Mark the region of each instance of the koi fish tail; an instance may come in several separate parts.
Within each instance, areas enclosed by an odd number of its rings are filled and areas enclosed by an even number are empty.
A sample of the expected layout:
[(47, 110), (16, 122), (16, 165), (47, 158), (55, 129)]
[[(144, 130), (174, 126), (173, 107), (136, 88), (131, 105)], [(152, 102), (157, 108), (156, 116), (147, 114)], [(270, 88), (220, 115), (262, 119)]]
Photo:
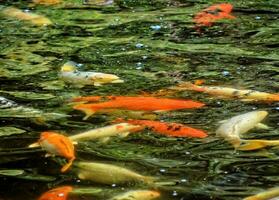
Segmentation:
[(90, 108), (87, 108), (82, 105), (86, 105), (84, 104), (80, 104), (73, 107), (73, 108), (77, 110), (79, 110), (85, 113), (85, 117), (83, 117), (83, 120), (86, 120), (96, 112), (96, 111)]
[(275, 146), (279, 145), (279, 141), (260, 140), (243, 140), (242, 142), (246, 143), (242, 145), (237, 148), (239, 150), (244, 150), (242, 151), (249, 150), (254, 150), (263, 148), (269, 146)]
[(67, 171), (71, 166), (73, 162), (75, 159), (76, 158), (71, 158), (67, 164), (62, 167), (61, 172), (63, 173)]
[(178, 85), (179, 86), (171, 87), (171, 89), (178, 90), (191, 90), (201, 92), (205, 91), (205, 89), (204, 88), (194, 84), (190, 82), (184, 82)]

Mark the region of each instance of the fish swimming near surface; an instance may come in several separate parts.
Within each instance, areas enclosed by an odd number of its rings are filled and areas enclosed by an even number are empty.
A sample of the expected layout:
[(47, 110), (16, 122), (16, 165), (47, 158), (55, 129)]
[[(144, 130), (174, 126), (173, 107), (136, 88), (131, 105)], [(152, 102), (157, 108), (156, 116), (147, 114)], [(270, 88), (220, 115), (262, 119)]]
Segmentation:
[(192, 128), (184, 125), (185, 124), (173, 123), (169, 123), (157, 121), (149, 120), (125, 120), (119, 119), (115, 121), (123, 121), (127, 123), (129, 123), (133, 125), (137, 125), (145, 127), (150, 129), (153, 131), (166, 136), (173, 137), (188, 137), (199, 138), (203, 138), (207, 137), (207, 135), (204, 131), (197, 129)]
[(38, 199), (39, 200), (68, 200), (69, 194), (70, 193), (72, 192), (73, 188), (74, 187), (68, 186), (60, 186), (62, 187), (58, 187), (50, 190), (42, 194)]
[(150, 190), (132, 190), (118, 195), (109, 199), (110, 200), (150, 200), (155, 199), (159, 197), (160, 197), (160, 193), (158, 191)]
[(215, 96), (226, 98), (231, 98), (240, 99), (244, 101), (257, 101), (270, 102), (274, 102), (279, 101), (279, 94), (272, 94), (264, 92), (261, 92), (253, 90), (241, 90), (233, 88), (226, 87), (208, 86), (201, 86), (193, 84), (189, 82), (185, 82), (175, 86), (168, 88), (171, 90), (179, 90), (177, 91), (189, 90), (206, 93)]
[(273, 187), (275, 188), (271, 188), (266, 191), (261, 192), (255, 195), (244, 198), (243, 200), (277, 200), (279, 196), (279, 187)]
[(203, 10), (195, 15), (194, 20), (198, 27), (205, 26), (212, 26), (214, 22), (224, 19), (235, 19), (235, 17), (231, 15), (230, 14), (233, 8), (233, 5), (228, 3), (221, 3), (223, 4), (219, 4), (213, 5)]
[(41, 15), (36, 14), (29, 12), (25, 12), (19, 9), (12, 7), (7, 7), (2, 10), (2, 13), (6, 16), (20, 20), (27, 21), (35, 25), (40, 26), (50, 25), (53, 23), (49, 19)]
[(88, 180), (99, 183), (112, 185), (110, 184), (122, 184), (130, 182), (141, 182), (149, 184), (151, 184), (155, 181), (155, 177), (145, 176), (140, 174), (129, 169), (125, 168), (115, 165), (102, 163), (94, 162), (76, 162), (75, 166), (78, 168), (74, 171), (76, 171), (79, 178), (83, 180)]
[(53, 132), (42, 132), (40, 138), (38, 142), (42, 148), (48, 152), (49, 154), (46, 155), (47, 157), (50, 153), (50, 155), (56, 155), (64, 157), (67, 159), (68, 159), (68, 163), (62, 167), (61, 172), (65, 172), (66, 171), (71, 167), (72, 163), (75, 159), (75, 153), (74, 146), (71, 140), (67, 137), (61, 134)]
[[(216, 135), (223, 138), (230, 143), (237, 149), (240, 148), (241, 142), (242, 142), (241, 135), (256, 127), (262, 128), (266, 128), (266, 126), (260, 123), (268, 114), (268, 112), (264, 111), (254, 111), (235, 116), (227, 120), (223, 121), (223, 122), (216, 131)], [(244, 146), (243, 148), (242, 146), (242, 150), (245, 150)]]
[(205, 104), (198, 102), (190, 100), (173, 99), (167, 98), (145, 97), (128, 97), (122, 96), (120, 97), (114, 97), (116, 98), (105, 102), (104, 102), (88, 104), (80, 104), (73, 106), (74, 109), (83, 111), (83, 112), (87, 115), (83, 118), (86, 119), (95, 113), (95, 112), (107, 109), (118, 109), (131, 110), (140, 111), (159, 112), (163, 112), (167, 111), (184, 109), (197, 108), (203, 107)]
[(82, 87), (86, 85), (89, 85), (100, 86), (104, 84), (113, 83), (121, 83), (125, 82), (118, 77), (118, 76), (111, 74), (102, 73), (98, 72), (90, 72), (78, 71), (75, 63), (71, 61), (67, 61), (61, 68), (61, 70), (60, 77), (66, 82), (73, 84), (78, 87)]
[(54, 5), (58, 4), (62, 2), (62, 0), (32, 0), (33, 3), (36, 4), (49, 6), (50, 5)]

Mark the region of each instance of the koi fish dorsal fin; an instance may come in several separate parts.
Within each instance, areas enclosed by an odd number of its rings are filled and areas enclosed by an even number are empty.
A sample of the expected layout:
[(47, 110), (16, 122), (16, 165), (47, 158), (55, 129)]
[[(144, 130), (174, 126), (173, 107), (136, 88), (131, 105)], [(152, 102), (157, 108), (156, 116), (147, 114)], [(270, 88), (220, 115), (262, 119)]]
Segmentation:
[(69, 61), (65, 63), (61, 68), (61, 72), (72, 72), (76, 70), (76, 63), (72, 61)]

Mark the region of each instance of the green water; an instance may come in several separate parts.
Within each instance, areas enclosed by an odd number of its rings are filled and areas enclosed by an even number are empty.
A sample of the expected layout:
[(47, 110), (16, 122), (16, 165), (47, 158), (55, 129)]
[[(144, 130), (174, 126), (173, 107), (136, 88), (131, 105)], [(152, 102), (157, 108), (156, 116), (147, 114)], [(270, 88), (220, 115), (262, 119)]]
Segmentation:
[[(141, 0), (116, 0), (113, 5), (103, 6), (83, 5), (81, 0), (70, 0), (58, 6), (33, 6), (25, 1), (7, 1), (0, 1), (1, 9), (7, 6), (13, 6), (23, 10), (30, 9), (34, 12), (46, 16), (54, 22), (54, 26), (40, 27), (0, 15), (0, 78), (1, 82), (0, 95), (17, 103), (21, 108), (0, 108), (0, 169), (13, 171), (0, 171), (0, 200), (37, 199), (42, 192), (61, 185), (71, 185), (77, 188), (95, 187), (99, 190), (91, 190), (92, 195), (74, 195), (73, 199), (107, 199), (112, 196), (131, 189), (154, 189), (142, 184), (135, 184), (106, 186), (88, 181), (81, 181), (71, 172), (63, 174), (59, 173), (61, 159), (44, 158), (45, 152), (39, 149), (27, 149), (27, 145), (36, 141), (42, 131), (53, 130), (71, 135), (87, 130), (108, 125), (114, 117), (103, 115), (96, 115), (84, 121), (82, 112), (75, 111), (66, 103), (71, 97), (91, 95), (139, 95), (142, 91), (152, 92), (175, 84), (180, 81), (193, 81), (201, 78), (209, 85), (217, 85), (275, 93), (279, 91), (279, 0), (240, 0), (230, 1), (234, 6), (233, 15), (238, 18), (217, 23), (199, 33), (194, 28), (193, 17), (196, 12), (220, 1), (208, 0), (191, 1), (185, 0), (170, 1), (164, 0), (149, 1)], [(159, 119), (170, 122), (184, 123), (208, 132), (209, 137), (205, 139), (171, 138), (159, 135), (147, 130), (121, 138), (114, 138), (107, 143), (89, 142), (81, 142), (77, 147), (77, 160), (85, 160), (107, 162), (126, 167), (145, 175), (158, 177), (161, 181), (173, 181), (175, 185), (157, 188), (162, 194), (161, 199), (185, 200), (194, 199), (236, 200), (279, 185), (278, 170), (278, 148), (268, 148), (264, 151), (243, 152), (234, 150), (230, 144), (215, 136), (218, 121), (256, 109), (264, 109), (270, 113), (265, 121), (270, 130), (252, 130), (247, 138), (279, 139), (278, 103), (265, 104), (219, 99), (204, 94), (193, 92), (179, 92), (174, 97), (203, 101), (207, 106), (201, 109), (177, 111), (160, 114)], [(81, 88), (76, 88), (63, 82), (59, 77), (61, 65), (70, 60), (81, 64), (80, 71), (97, 71), (115, 74), (126, 82), (119, 84), (108, 84), (100, 87), (88, 86)]]

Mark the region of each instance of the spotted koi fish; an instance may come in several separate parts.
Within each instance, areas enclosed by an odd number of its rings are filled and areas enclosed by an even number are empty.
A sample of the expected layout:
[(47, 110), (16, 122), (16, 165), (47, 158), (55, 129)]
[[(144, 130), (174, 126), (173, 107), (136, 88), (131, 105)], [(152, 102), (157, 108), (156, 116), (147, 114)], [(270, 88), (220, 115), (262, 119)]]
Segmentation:
[(149, 120), (128, 120), (118, 119), (117, 122), (122, 121), (129, 123), (133, 125), (137, 125), (148, 128), (157, 133), (171, 137), (188, 137), (199, 138), (203, 138), (207, 137), (207, 135), (204, 131), (186, 126), (182, 124), (176, 123), (169, 123), (157, 121)]
[(68, 170), (72, 164), (72, 163), (75, 159), (74, 145), (73, 144), (71, 140), (67, 137), (58, 133), (52, 132), (42, 132), (38, 143), (39, 143), (40, 146), (49, 153), (49, 154), (45, 155), (47, 156), (50, 154), (52, 155), (56, 155), (64, 157), (70, 161), (66, 164), (66, 165), (62, 167), (61, 172), (64, 172)]

